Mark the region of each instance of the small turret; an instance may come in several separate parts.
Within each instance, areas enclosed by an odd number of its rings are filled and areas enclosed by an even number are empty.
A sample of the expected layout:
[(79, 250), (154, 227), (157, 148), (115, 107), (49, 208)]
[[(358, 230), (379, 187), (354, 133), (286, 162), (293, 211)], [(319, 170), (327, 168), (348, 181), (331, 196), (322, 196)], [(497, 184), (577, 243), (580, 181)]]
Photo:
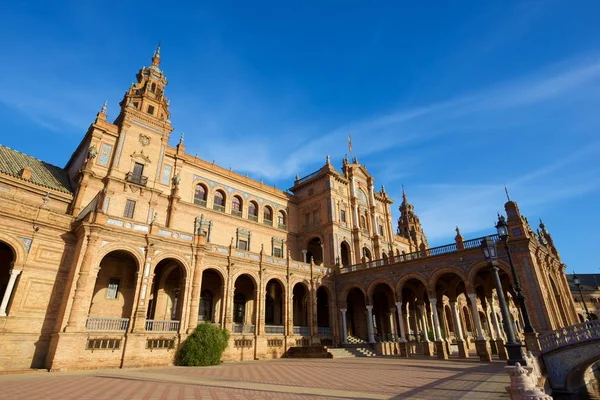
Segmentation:
[(414, 206), (408, 200), (404, 186), (402, 186), (403, 196), (403, 200), (400, 206), (399, 205), (400, 216), (398, 220), (398, 227), (397, 234), (408, 239), (409, 239), (411, 247), (415, 250), (421, 247), (423, 244), (428, 248), (427, 240), (418, 217), (414, 212)]

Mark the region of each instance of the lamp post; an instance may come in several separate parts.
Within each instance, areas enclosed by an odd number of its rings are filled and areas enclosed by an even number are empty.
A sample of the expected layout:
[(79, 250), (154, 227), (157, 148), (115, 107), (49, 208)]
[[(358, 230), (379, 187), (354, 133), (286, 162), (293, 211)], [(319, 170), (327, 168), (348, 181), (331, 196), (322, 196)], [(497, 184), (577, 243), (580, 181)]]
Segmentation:
[(521, 292), (520, 281), (516, 271), (508, 244), (509, 235), (508, 226), (503, 215), (498, 215), (498, 221), (496, 225), (497, 232), (504, 245), (504, 248), (507, 254), (513, 280), (516, 297), (524, 322), (524, 333), (535, 333), (535, 331), (531, 324), (525, 302), (525, 299)]
[(486, 260), (490, 268), (497, 293), (500, 308), (503, 318), (503, 327), (507, 337), (507, 342), (505, 345), (508, 356), (508, 365), (515, 365), (518, 361), (522, 366), (527, 364), (523, 356), (521, 344), (516, 338), (512, 321), (504, 295), (504, 293), (499, 275), (498, 259), (496, 245), (491, 237), (486, 237), (482, 242), (481, 246)]
[(582, 285), (580, 280), (578, 276), (574, 273), (573, 278), (574, 283), (577, 287), (579, 291), (581, 296), (581, 300), (583, 304), (585, 312), (585, 322), (589, 322), (589, 311), (585, 302), (582, 289), (581, 287)]

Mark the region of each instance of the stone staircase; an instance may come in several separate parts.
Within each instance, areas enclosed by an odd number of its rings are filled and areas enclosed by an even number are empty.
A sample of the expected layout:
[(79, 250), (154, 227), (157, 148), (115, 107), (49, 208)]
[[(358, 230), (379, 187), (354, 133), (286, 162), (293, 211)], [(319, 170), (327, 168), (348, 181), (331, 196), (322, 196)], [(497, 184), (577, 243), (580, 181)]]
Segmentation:
[(359, 338), (351, 336), (347, 336), (347, 344), (342, 348), (327, 348), (328, 352), (332, 354), (333, 358), (363, 357), (371, 357), (376, 356), (375, 352), (372, 349), (370, 344), (363, 340)]

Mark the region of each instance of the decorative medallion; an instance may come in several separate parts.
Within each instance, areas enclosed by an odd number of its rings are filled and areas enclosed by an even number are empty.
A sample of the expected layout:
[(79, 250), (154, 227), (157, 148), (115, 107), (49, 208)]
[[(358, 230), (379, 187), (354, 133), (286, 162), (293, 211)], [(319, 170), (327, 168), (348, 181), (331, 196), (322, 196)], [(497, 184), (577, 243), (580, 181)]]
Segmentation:
[(139, 141), (144, 147), (149, 145), (150, 141), (150, 137), (149, 136), (144, 134), (140, 134), (139, 137)]

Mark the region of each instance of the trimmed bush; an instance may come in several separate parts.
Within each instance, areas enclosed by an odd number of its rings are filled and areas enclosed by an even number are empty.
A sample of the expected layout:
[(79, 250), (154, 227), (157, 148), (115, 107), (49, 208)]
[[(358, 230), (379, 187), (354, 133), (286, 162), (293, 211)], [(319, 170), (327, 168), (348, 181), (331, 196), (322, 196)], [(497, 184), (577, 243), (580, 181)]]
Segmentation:
[(217, 365), (220, 363), (222, 355), (227, 346), (230, 335), (228, 331), (208, 323), (203, 323), (198, 325), (195, 331), (182, 343), (177, 352), (176, 359), (176, 364), (182, 366), (202, 366)]

